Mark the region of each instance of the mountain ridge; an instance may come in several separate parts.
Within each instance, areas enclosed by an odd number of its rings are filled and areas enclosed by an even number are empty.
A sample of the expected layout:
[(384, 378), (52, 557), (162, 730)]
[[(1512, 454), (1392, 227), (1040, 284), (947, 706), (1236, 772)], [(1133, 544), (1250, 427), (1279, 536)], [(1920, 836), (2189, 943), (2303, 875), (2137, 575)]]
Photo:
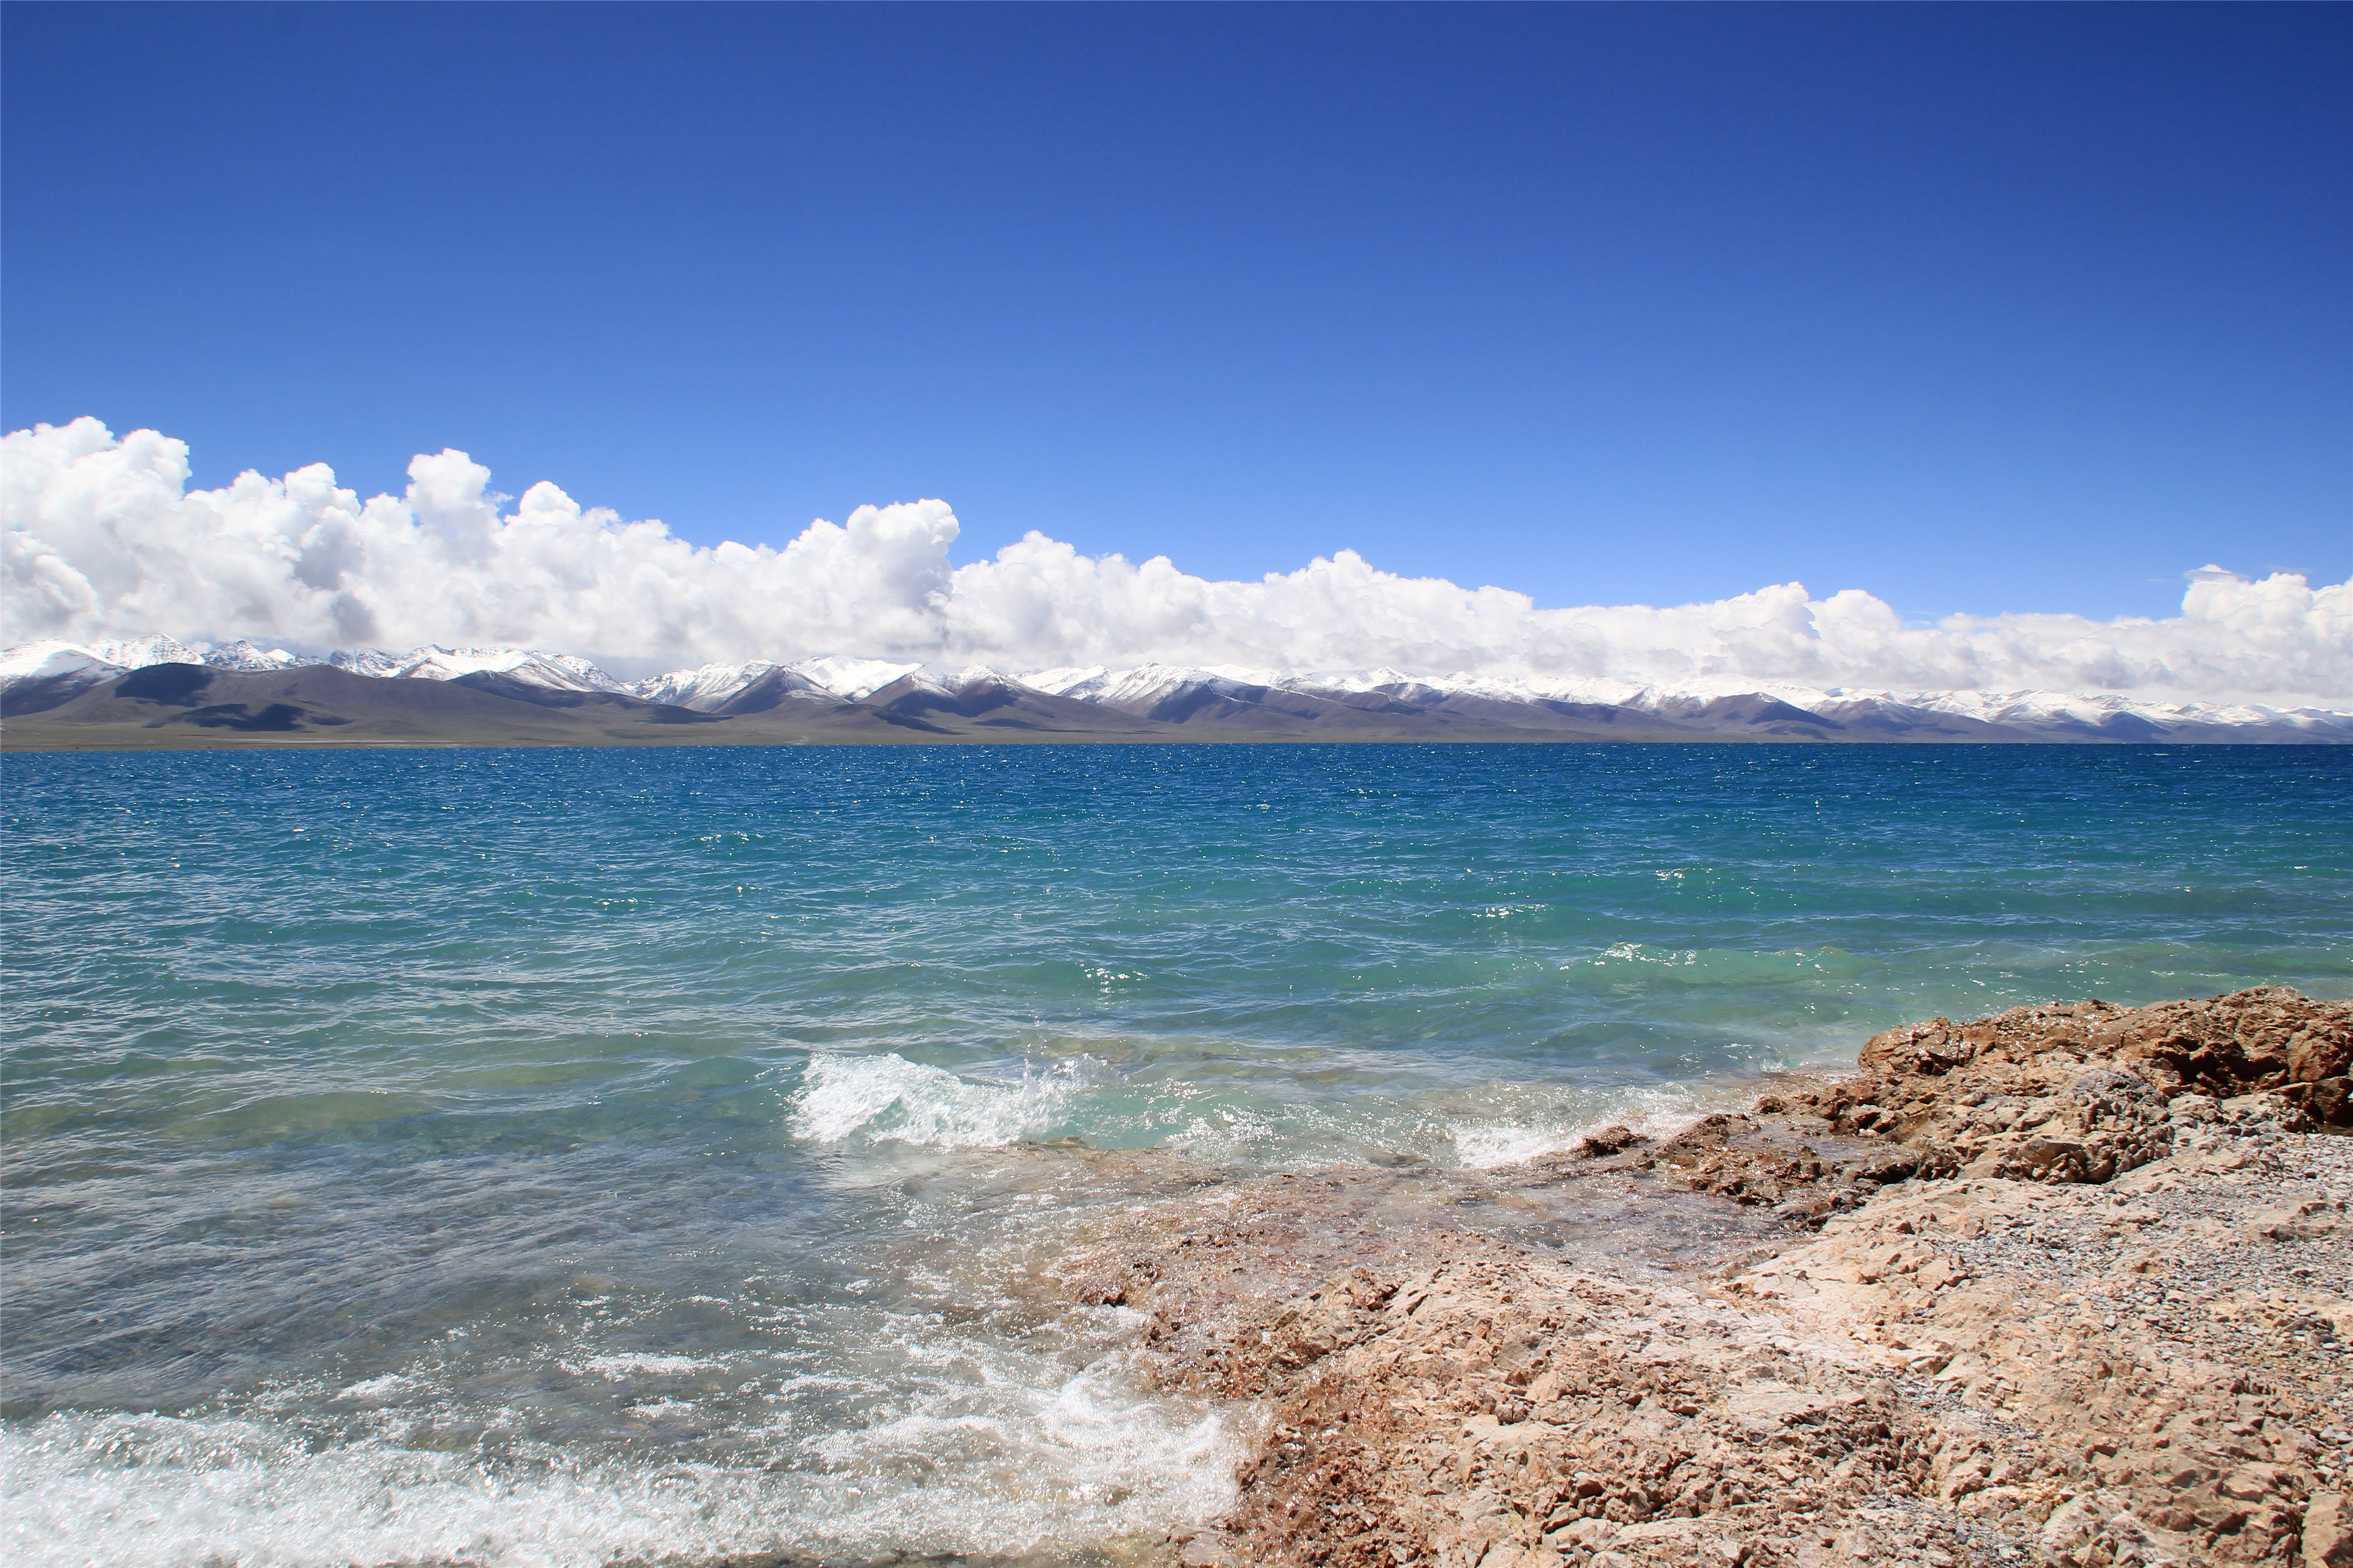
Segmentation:
[[(306, 656), (246, 640), (209, 648), (159, 636), (84, 644), (45, 639), (0, 651), (0, 719), (11, 744), (103, 744), (102, 730), (124, 744), (207, 743), (234, 736), (317, 736), (340, 743), (433, 743), (436, 731), (486, 744), (511, 731), (516, 743), (603, 743), (638, 741), (909, 738), (1683, 741), (2353, 743), (2353, 712), (2248, 703), (2162, 702), (2116, 694), (1819, 688), (1790, 682), (1701, 676), (1676, 682), (1416, 674), (1393, 670), (1295, 672), (1147, 664), (1018, 672), (835, 655), (787, 663), (755, 658), (622, 681), (583, 657), (518, 648), (427, 646), (401, 654), (369, 648)], [(173, 680), (212, 693), (245, 715), (198, 720), (150, 709)], [(320, 682), (241, 695), (243, 683), (316, 671), (410, 688), (401, 697)], [(257, 715), (273, 700), (292, 706), (294, 729), (263, 725)], [(426, 689), (441, 687), (505, 706), (489, 709), (453, 696), (437, 707)], [(191, 674), (132, 681), (142, 670), (170, 668)]]

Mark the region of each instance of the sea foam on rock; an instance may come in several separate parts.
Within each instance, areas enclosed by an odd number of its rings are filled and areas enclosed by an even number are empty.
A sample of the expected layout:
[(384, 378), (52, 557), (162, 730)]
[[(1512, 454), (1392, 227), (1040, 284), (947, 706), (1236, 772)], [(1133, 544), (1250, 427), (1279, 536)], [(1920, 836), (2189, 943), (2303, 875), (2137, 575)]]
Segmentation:
[[(2268, 986), (2199, 1003), (2025, 1008), (1961, 1025), (1942, 1018), (1875, 1037), (1852, 1079), (1779, 1086), (1746, 1115), (1712, 1117), (1664, 1141), (1611, 1135), (1506, 1173), (1337, 1171), (1229, 1183), (1123, 1215), (1063, 1267), (1067, 1289), (1141, 1313), (1137, 1357), (1166, 1385), (1263, 1402), (1269, 1419), (1230, 1517), (1171, 1546), (1186, 1564), (1327, 1563), (1356, 1568), (1628, 1568), (1633, 1564), (2042, 1563), (2056, 1568), (2205, 1563), (2342, 1568), (2353, 1556), (2347, 1498), (2353, 1433), (2352, 1141), (2321, 1130), (2342, 1125), (2353, 1007)], [(1694, 1198), (1772, 1223), (1771, 1236), (1727, 1226), (1710, 1258), (1661, 1268), (1659, 1246), (1628, 1244), (1646, 1205), (1663, 1226), (1689, 1221)], [(1573, 1211), (1576, 1193), (1609, 1194), (1615, 1222), (1558, 1225), (1552, 1254), (1481, 1217), (1514, 1204)]]

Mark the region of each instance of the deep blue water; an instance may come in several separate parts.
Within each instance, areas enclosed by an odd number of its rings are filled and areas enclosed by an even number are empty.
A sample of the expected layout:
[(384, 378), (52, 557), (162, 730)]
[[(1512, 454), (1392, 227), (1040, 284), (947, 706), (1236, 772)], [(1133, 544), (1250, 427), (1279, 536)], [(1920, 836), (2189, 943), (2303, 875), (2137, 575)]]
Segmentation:
[(5, 763), (4, 1482), (11, 1562), (597, 1562), (618, 1551), (1113, 1546), (1219, 1508), (1234, 1415), (1147, 1397), (1121, 1376), (1110, 1316), (1039, 1320), (997, 1283), (1052, 1247), (1057, 1177), (962, 1189), (972, 1151), (1067, 1135), (1258, 1168), (1409, 1152), (1442, 1163), (1493, 1163), (1562, 1144), (1601, 1120), (1687, 1115), (1767, 1069), (1846, 1061), (1869, 1033), (1906, 1019), (2092, 995), (2126, 1005), (2267, 983), (2353, 994), (2353, 752), (2321, 748), (1303, 747), (1233, 745), (10, 755)]

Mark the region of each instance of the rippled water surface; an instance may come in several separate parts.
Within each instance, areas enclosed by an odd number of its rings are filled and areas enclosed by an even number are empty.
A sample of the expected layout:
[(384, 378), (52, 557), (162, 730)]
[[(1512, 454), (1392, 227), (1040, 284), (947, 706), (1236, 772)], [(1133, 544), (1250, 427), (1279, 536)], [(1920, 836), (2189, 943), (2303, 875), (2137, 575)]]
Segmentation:
[(1600, 1120), (1682, 1115), (1766, 1069), (1841, 1060), (1891, 1022), (2088, 994), (2128, 1004), (2279, 981), (2321, 995), (2353, 993), (2353, 752), (2316, 749), (1072, 746), (9, 756), (5, 815), (5, 1336), (0, 1457), (10, 1563), (585, 1563), (739, 1549), (1111, 1552), (1221, 1508), (1240, 1414), (1156, 1398), (1122, 1375), (1120, 1312), (1055, 1313), (1023, 1291), (1073, 1205), (1119, 1200), (1042, 1160), (1027, 1181), (988, 1149), (1068, 1136), (1245, 1169), (1373, 1157), (1493, 1164), (1557, 1147)]

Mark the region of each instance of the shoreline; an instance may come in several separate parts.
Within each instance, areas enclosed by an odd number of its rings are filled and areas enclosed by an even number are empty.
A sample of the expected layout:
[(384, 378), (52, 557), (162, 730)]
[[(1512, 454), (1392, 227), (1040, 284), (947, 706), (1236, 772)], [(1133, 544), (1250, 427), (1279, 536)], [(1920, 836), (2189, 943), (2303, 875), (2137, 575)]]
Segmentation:
[(31, 728), (37, 714), (0, 721), (0, 754), (38, 755), (485, 751), (959, 747), (1123, 746), (1270, 747), (1482, 746), (1729, 747), (1785, 746), (1844, 749), (2021, 750), (2038, 748), (2095, 752), (2210, 749), (2267, 751), (2353, 747), (2353, 740), (2272, 737), (2105, 738), (1913, 736), (1817, 737), (1799, 734), (1558, 734), (1503, 730), (1431, 733), (1385, 732), (1323, 734), (1262, 731), (1134, 732), (1117, 729), (1046, 732), (979, 729), (832, 732), (820, 730), (750, 731), (726, 734), (617, 731), (357, 736), (187, 731), (153, 735), (107, 727), (87, 734), (58, 727)]
[(1058, 1271), (1068, 1300), (1140, 1313), (1135, 1358), (1156, 1386), (1253, 1404), (1264, 1414), (1236, 1509), (1214, 1528), (1173, 1535), (1164, 1551), (1185, 1568), (1314, 1563), (1356, 1568), (1631, 1568), (1636, 1565), (2052, 1564), (2052, 1568), (2211, 1563), (2338, 1568), (2353, 1563), (2352, 1138), (2345, 1137), (2353, 1007), (2267, 988), (2131, 1010), (2089, 1002), (1886, 1031), (1863, 1047), (1856, 1074), (1788, 1087), (1655, 1142), (1613, 1128), (1573, 1152), (1490, 1173), (1346, 1168), (1227, 1182), (1123, 1213)]
[(971, 1286), (1048, 1316), (1111, 1308), (1124, 1324), (1111, 1349), (1142, 1386), (1225, 1408), (1243, 1441), (1233, 1508), (1208, 1526), (1021, 1552), (838, 1553), (779, 1548), (629, 1562), (700, 1568), (2106, 1568), (2206, 1563), (2353, 1568), (2353, 1006), (2266, 986), (2200, 1002), (2030, 1006), (1963, 1025), (1940, 1018), (1874, 1036), (1851, 1072), (1767, 1077), (1745, 1110), (1708, 1114), (1654, 1137), (1610, 1126), (1571, 1148), (1493, 1169), (1397, 1162), (1246, 1176), (1167, 1150), (1094, 1150), (1073, 1139), (971, 1152), (969, 1159), (1090, 1196), (1033, 1236), (1026, 1260), (972, 1258)]

